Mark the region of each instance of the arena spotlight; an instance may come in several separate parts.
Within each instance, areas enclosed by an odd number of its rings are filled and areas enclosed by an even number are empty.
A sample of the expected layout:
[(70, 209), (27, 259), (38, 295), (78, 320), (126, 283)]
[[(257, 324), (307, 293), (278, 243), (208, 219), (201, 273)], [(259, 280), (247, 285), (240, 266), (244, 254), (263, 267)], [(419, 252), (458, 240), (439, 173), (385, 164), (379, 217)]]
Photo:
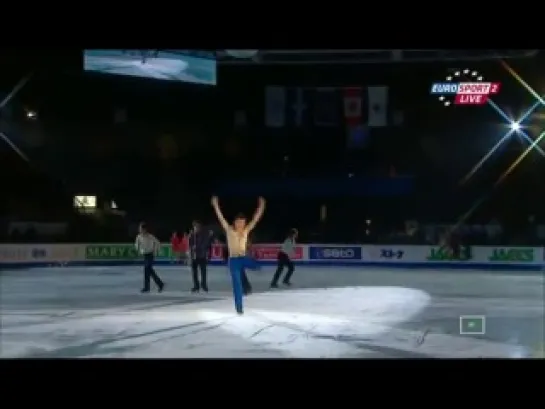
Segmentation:
[(509, 125), (511, 130), (515, 132), (519, 131), (521, 127), (519, 122), (511, 122)]

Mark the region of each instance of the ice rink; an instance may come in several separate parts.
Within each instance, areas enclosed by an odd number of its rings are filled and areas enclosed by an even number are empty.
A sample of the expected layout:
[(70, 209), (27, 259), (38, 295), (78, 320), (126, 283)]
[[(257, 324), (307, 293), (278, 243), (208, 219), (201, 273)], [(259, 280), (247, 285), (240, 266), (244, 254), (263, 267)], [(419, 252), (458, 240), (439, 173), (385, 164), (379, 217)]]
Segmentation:
[(148, 57), (144, 63), (141, 57), (113, 56), (84, 55), (84, 66), (86, 71), (94, 71), (109, 74), (125, 75), (162, 80), (171, 80), (211, 85), (215, 85), (216, 81), (216, 65), (215, 61), (203, 60), (186, 56), (182, 60), (179, 55), (177, 58), (160, 58)]
[[(289, 289), (267, 290), (274, 267), (264, 267), (262, 271), (248, 273), (255, 292), (245, 299), (245, 316), (235, 315), (227, 267), (211, 267), (209, 275), (210, 294), (193, 295), (189, 293), (191, 282), (188, 267), (158, 266), (157, 271), (168, 285), (163, 293), (140, 294), (142, 272), (139, 266), (118, 267), (54, 267), (0, 272), (1, 357), (50, 358), (120, 358), (371, 358), (542, 357), (544, 326), (544, 276), (540, 273), (455, 270), (380, 269), (367, 267), (298, 267), (293, 278), (294, 286)], [(485, 333), (480, 335), (460, 334), (460, 316), (486, 317), (482, 327), (471, 318), (462, 324), (465, 331)]]

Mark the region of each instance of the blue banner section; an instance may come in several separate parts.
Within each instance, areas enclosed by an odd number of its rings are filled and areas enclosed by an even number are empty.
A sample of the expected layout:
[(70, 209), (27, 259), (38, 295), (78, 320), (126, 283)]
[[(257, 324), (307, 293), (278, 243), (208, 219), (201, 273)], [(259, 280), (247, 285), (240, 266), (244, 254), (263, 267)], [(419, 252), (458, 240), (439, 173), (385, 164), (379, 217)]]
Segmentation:
[(309, 259), (314, 260), (362, 260), (362, 248), (357, 246), (349, 247), (321, 247), (323, 246), (318, 247), (310, 246), (309, 249)]

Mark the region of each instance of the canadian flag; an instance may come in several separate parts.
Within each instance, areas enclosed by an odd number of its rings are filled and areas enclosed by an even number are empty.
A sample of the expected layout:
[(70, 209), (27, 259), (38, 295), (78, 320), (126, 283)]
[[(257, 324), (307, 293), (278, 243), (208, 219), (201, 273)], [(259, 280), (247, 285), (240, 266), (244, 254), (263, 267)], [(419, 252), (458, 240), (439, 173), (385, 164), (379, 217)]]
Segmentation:
[(347, 87), (343, 89), (344, 114), (345, 120), (348, 127), (357, 126), (361, 124), (362, 120), (362, 87)]

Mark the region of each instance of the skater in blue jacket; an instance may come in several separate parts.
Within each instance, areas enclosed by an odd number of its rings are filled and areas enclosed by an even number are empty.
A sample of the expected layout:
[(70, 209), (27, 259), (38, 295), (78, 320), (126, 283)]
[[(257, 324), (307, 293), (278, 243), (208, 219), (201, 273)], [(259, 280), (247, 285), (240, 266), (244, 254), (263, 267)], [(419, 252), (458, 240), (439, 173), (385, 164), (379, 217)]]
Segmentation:
[(229, 225), (223, 215), (219, 205), (218, 198), (214, 196), (212, 199), (212, 205), (219, 221), (226, 233), (227, 250), (229, 255), (228, 263), (231, 276), (234, 296), (235, 308), (239, 315), (243, 314), (243, 299), (242, 272), (243, 268), (256, 269), (256, 261), (247, 256), (247, 246), (248, 236), (250, 232), (256, 225), (263, 215), (265, 208), (265, 201), (261, 196), (258, 201), (258, 207), (249, 223), (244, 215), (237, 215), (232, 225)]

